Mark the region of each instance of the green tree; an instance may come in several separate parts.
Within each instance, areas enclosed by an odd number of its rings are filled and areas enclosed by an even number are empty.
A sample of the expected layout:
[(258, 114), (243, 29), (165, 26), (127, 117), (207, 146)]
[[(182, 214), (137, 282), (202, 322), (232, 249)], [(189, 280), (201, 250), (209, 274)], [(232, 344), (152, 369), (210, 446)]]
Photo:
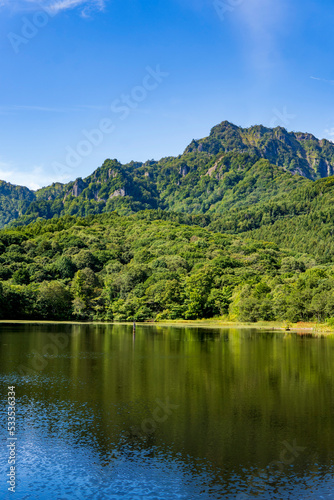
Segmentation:
[(43, 282), (40, 286), (38, 290), (36, 304), (36, 311), (39, 316), (44, 319), (57, 320), (67, 320), (71, 318), (72, 309), (71, 306), (71, 300), (72, 298), (69, 290), (63, 283), (56, 281), (50, 282)]
[(204, 269), (202, 271), (191, 275), (186, 279), (185, 294), (186, 298), (185, 302), (187, 309), (184, 316), (188, 319), (195, 319), (203, 317), (207, 317), (207, 301), (211, 290), (212, 278), (212, 274)]
[(26, 267), (22, 267), (13, 273), (13, 274), (12, 278), (14, 283), (17, 284), (21, 285), (24, 284), (28, 284), (30, 281), (30, 275), (28, 270)]
[(73, 279), (75, 273), (77, 269), (71, 258), (65, 255), (60, 256), (55, 262), (54, 266), (57, 272), (59, 278), (64, 279)]
[(98, 309), (98, 299), (100, 298), (102, 290), (101, 290), (99, 281), (95, 273), (89, 268), (85, 268), (81, 270), (78, 270), (73, 279), (71, 288), (74, 297), (73, 304), (74, 314), (77, 318), (84, 319), (93, 318)]
[(232, 291), (229, 286), (225, 286), (221, 289), (213, 288), (211, 291), (207, 301), (207, 305), (210, 312), (212, 316), (218, 315), (222, 316), (228, 314), (229, 308), (232, 301)]

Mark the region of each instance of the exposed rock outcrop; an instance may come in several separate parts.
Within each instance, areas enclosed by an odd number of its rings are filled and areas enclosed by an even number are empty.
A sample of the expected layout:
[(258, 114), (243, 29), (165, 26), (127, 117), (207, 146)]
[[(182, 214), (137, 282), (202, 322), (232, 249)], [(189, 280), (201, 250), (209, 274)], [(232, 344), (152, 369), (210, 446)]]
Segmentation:
[(124, 188), (120, 188), (120, 189), (114, 191), (109, 197), (110, 199), (117, 196), (122, 196), (122, 197), (126, 196), (126, 193)]
[(78, 197), (81, 194), (85, 187), (85, 184), (81, 178), (77, 178), (75, 182), (71, 193), (74, 197)]
[(190, 170), (188, 166), (186, 165), (182, 165), (180, 168), (179, 173), (184, 177), (188, 174)]

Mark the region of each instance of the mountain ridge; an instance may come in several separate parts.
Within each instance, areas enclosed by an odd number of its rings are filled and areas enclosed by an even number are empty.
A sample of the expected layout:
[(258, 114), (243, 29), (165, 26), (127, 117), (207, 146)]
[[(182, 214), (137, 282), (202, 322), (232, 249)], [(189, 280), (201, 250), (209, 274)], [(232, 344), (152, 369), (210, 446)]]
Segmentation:
[[(325, 139), (319, 140), (311, 134), (299, 132), (289, 132), (280, 126), (273, 129), (258, 125), (244, 129), (224, 120), (211, 129), (209, 136), (191, 142), (178, 157), (166, 157), (156, 161), (121, 163), (117, 160), (108, 159), (90, 175), (64, 184), (58, 183), (33, 191), (6, 183), (2, 196), (0, 190), (0, 210), (4, 215), (0, 220), (1, 227), (11, 223), (29, 223), (39, 218), (48, 219), (55, 216), (72, 215), (83, 216), (115, 211), (122, 215), (149, 209), (154, 210), (159, 209), (180, 212), (221, 214), (233, 208), (250, 206), (289, 193), (301, 185), (334, 174), (334, 144)], [(13, 198), (10, 204), (7, 197)]]
[[(311, 179), (333, 175), (334, 173), (334, 144), (326, 139), (317, 139), (313, 134), (301, 132), (289, 132), (284, 128), (279, 126), (275, 128), (268, 128), (261, 125), (257, 125), (246, 128), (239, 127), (227, 121), (223, 121), (211, 129), (210, 135), (206, 138), (195, 141), (194, 139), (185, 151), (190, 152), (196, 148), (201, 151), (206, 151), (217, 152), (221, 150), (221, 146), (225, 143), (229, 146), (225, 151), (236, 150), (250, 149), (257, 154), (267, 159), (276, 165), (284, 167), (294, 173), (298, 173)], [(294, 150), (298, 161), (294, 164), (289, 162), (289, 155)], [(278, 143), (283, 143), (285, 147), (282, 152), (277, 150)], [(324, 148), (324, 154), (319, 154), (321, 148)]]

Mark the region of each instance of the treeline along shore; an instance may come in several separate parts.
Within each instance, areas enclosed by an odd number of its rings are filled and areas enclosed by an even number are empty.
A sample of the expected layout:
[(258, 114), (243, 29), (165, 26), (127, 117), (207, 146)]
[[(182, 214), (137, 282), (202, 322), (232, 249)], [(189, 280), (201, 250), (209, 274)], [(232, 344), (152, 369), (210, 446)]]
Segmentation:
[(280, 250), (275, 243), (257, 241), (240, 235), (222, 234), (197, 225), (182, 224), (176, 221), (178, 215), (151, 211), (145, 211), (129, 216), (120, 216), (114, 213), (83, 217), (67, 216), (0, 231), (0, 317), (7, 320), (103, 321), (190, 320), (218, 317), (241, 322), (270, 321), (327, 321), (334, 317), (334, 267), (329, 263), (318, 263), (313, 257), (290, 250)]

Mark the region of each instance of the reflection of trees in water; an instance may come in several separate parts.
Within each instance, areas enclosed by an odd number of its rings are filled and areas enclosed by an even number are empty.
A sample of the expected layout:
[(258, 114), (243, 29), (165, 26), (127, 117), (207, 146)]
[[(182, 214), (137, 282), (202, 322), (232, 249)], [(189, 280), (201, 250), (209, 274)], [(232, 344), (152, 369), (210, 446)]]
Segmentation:
[[(297, 443), (311, 451), (316, 447), (319, 452), (319, 461), (325, 463), (333, 458), (331, 443), (334, 434), (331, 419), (333, 367), (333, 339), (314, 339), (308, 334), (301, 336), (289, 333), (242, 330), (187, 328), (137, 325), (134, 343), (132, 325), (31, 325), (3, 327), (1, 342), (10, 346), (10, 359), (4, 346), (0, 353), (0, 365), (3, 373), (11, 374), (13, 358), (28, 364), (31, 350), (41, 351), (45, 342), (49, 342), (48, 334), (60, 332), (68, 336), (69, 344), (55, 356), (48, 357), (45, 369), (35, 376), (21, 382), (25, 409), (30, 401), (46, 425), (42, 428), (59, 440), (70, 441), (79, 447), (84, 443), (98, 454), (99, 459), (112, 461), (135, 450), (150, 453), (170, 453), (195, 467), (194, 457), (211, 465), (217, 474), (228, 474), (250, 463), (257, 463), (260, 469), (279, 457), (282, 442), (296, 439)], [(171, 403), (179, 406), (165, 421), (157, 422), (151, 432), (143, 431), (143, 422), (151, 418), (157, 406), (156, 400), (166, 401), (167, 396)], [(33, 418), (30, 408), (29, 419)]]

